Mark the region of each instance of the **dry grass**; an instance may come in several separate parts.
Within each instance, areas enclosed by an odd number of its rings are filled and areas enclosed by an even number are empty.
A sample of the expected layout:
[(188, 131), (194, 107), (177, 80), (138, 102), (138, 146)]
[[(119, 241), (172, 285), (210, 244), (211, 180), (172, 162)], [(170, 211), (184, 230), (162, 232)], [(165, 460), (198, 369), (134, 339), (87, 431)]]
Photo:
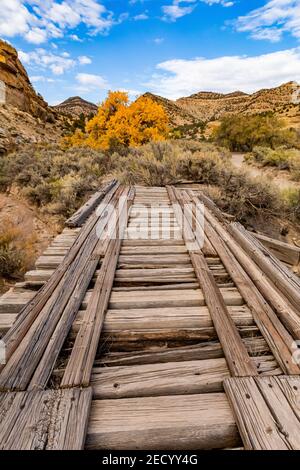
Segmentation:
[(34, 248), (35, 236), (33, 235), (25, 236), (21, 226), (16, 225), (10, 218), (7, 218), (2, 221), (2, 226), (0, 229), (0, 276), (9, 279), (20, 279), (30, 266), (34, 255)]

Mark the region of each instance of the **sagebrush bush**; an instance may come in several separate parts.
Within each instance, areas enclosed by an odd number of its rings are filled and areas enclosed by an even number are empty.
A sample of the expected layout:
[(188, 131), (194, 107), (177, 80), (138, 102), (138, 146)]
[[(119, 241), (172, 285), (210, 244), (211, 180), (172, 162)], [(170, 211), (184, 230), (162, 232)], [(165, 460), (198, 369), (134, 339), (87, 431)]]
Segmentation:
[(22, 232), (22, 227), (18, 226), (11, 220), (7, 218), (8, 219), (3, 220), (0, 230), (0, 277), (16, 279), (20, 278), (29, 267), (33, 254), (33, 245), (35, 238), (34, 236), (27, 236)]
[(262, 166), (273, 166), (279, 169), (284, 170), (289, 170), (293, 179), (300, 182), (300, 150), (293, 148), (289, 149), (282, 147), (278, 148), (274, 150), (270, 148), (266, 147), (255, 147), (252, 152), (245, 158), (249, 162), (253, 161), (257, 163)]
[(13, 185), (17, 186), (29, 201), (46, 211), (65, 217), (69, 216), (83, 201), (86, 196), (98, 189), (102, 178), (112, 170), (110, 155), (84, 148), (63, 150), (56, 146), (28, 146), (22, 150), (9, 155), (3, 159), (0, 171), (0, 189), (6, 190)]
[(287, 188), (289, 189), (285, 189), (281, 190), (281, 196), (283, 200), (286, 204), (288, 209), (292, 215), (293, 215), (296, 220), (300, 220), (300, 189), (294, 188)]
[(179, 142), (165, 142), (148, 144), (138, 149), (130, 149), (126, 155), (122, 156), (116, 153), (112, 155), (112, 159), (116, 175), (122, 182), (132, 184), (139, 184), (149, 186), (163, 186), (167, 184), (175, 184), (183, 180), (196, 181), (203, 183), (215, 183), (222, 168), (228, 164), (227, 154), (226, 150), (222, 152), (215, 147), (209, 144), (193, 142), (190, 145), (186, 142)]
[(185, 141), (174, 141), (150, 143), (137, 148), (116, 147), (115, 151), (111, 150), (105, 152), (82, 148), (61, 149), (56, 146), (32, 147), (6, 157), (1, 172), (1, 180), (2, 188), (6, 189), (11, 185), (16, 185), (29, 200), (47, 212), (65, 218), (72, 214), (90, 194), (97, 190), (105, 179), (116, 177), (124, 184), (138, 184), (148, 186), (162, 186), (184, 182), (197, 182), (219, 188), (218, 202), (224, 210), (235, 215), (242, 222), (246, 222), (248, 218), (255, 217), (258, 213), (271, 214), (278, 214), (295, 219), (299, 215), (266, 180), (253, 180), (245, 173), (236, 170), (231, 164), (229, 151), (205, 142)]

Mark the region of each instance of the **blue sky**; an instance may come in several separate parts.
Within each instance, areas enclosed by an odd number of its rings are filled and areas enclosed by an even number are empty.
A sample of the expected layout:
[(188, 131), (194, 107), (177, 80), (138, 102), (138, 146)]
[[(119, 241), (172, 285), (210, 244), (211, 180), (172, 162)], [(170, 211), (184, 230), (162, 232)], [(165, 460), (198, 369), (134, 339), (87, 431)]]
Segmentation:
[(249, 92), (265, 87), (275, 86), (290, 80), (300, 81), (300, 0), (87, 0), (0, 0), (0, 37), (7, 40), (16, 47), (34, 85), (50, 104), (55, 104), (71, 96), (78, 95), (95, 102), (100, 102), (110, 88), (128, 90), (132, 98), (148, 90), (172, 99), (189, 95), (200, 90), (230, 92), (238, 89)]

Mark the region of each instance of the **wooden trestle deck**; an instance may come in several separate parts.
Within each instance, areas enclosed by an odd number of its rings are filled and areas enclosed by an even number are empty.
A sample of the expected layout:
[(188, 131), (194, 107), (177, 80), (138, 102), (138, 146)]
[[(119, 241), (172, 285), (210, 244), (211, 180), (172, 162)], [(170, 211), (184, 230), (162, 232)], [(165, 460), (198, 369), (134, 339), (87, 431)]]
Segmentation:
[[(0, 333), (6, 346), (7, 364), (0, 366), (0, 449), (217, 449), (243, 447), (247, 449), (300, 449), (300, 372), (296, 341), (300, 339), (300, 280), (268, 250), (239, 224), (228, 222), (214, 204), (201, 193), (185, 189), (165, 188), (122, 187), (114, 181), (98, 193), (68, 221), (68, 226), (36, 262), (36, 269), (26, 274), (25, 282), (16, 286), (0, 298)], [(111, 240), (97, 237), (105, 230), (107, 204), (115, 206), (121, 201), (120, 216), (124, 222), (124, 235)], [(200, 202), (205, 204), (205, 221), (194, 221), (195, 206)], [(152, 239), (147, 236), (147, 208), (152, 205)], [(299, 259), (297, 250), (284, 249), (283, 260)], [(172, 238), (167, 238), (168, 227), (164, 215), (169, 214)], [(181, 223), (186, 203), (189, 208), (184, 213), (186, 231), (182, 232)], [(204, 226), (205, 240), (202, 245), (200, 224)], [(142, 227), (142, 238), (131, 237)]]

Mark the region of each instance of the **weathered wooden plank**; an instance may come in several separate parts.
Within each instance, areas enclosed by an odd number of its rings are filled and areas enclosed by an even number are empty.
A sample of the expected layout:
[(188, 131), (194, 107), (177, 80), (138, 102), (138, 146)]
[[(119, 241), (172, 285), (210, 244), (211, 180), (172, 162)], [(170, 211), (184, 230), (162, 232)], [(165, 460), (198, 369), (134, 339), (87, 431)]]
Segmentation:
[[(167, 290), (165, 291), (156, 291), (156, 290), (144, 292), (139, 291), (121, 292), (117, 292), (113, 291), (110, 299), (109, 306), (110, 309), (135, 308), (178, 307), (184, 307), (203, 306), (205, 303), (203, 292), (199, 289), (176, 292)], [(243, 305), (244, 302), (236, 288), (222, 288), (221, 292), (225, 301), (226, 305)]]
[(16, 320), (17, 314), (0, 314), (0, 333), (2, 333), (8, 331), (12, 326), (15, 320)]
[(0, 414), (1, 418), (0, 445), (0, 450), (80, 450), (84, 447), (92, 395), (92, 388), (87, 388), (82, 390), (78, 388), (65, 390), (52, 390), (29, 392), (10, 392), (0, 394)]
[(0, 313), (19, 313), (22, 308), (26, 304), (33, 299), (36, 294), (36, 291), (30, 290), (21, 292), (17, 292), (12, 288), (0, 298)]
[[(19, 346), (8, 359), (0, 375), (0, 388), (3, 390), (25, 390), (29, 383), (34, 372), (46, 349), (64, 310), (67, 306), (68, 315), (74, 316), (73, 309), (78, 310), (80, 305), (79, 299), (75, 297), (69, 301), (86, 265), (90, 262), (90, 258), (99, 240), (98, 239), (101, 223), (97, 223), (97, 233), (94, 224), (93, 224), (82, 247), (73, 262), (71, 263), (54, 293), (40, 311), (38, 316), (33, 324), (29, 327), (28, 331)], [(116, 205), (121, 194), (126, 194), (126, 189), (121, 189), (116, 191), (116, 198), (114, 202)], [(103, 231), (108, 221), (104, 218), (102, 222)], [(79, 296), (80, 298), (84, 296), (85, 291), (82, 291)], [(53, 349), (53, 354), (57, 353)]]
[(147, 239), (140, 239), (135, 240), (125, 239), (124, 238), (122, 247), (130, 247), (149, 246), (147, 247), (154, 246), (158, 247), (171, 246), (185, 246), (184, 242), (182, 238), (178, 238), (178, 239), (171, 240), (167, 239), (159, 239), (155, 240)]
[[(88, 234), (94, 229), (102, 214), (98, 214), (90, 218), (79, 233), (63, 263), (57, 269), (46, 284), (40, 290), (31, 302), (28, 303), (22, 310), (17, 320), (5, 336), (3, 340), (6, 345), (6, 352), (8, 361), (42, 310), (52, 298), (52, 301), (55, 305), (56, 299), (54, 293), (60, 283), (65, 281), (68, 273), (70, 273), (77, 257), (81, 250), (83, 251), (86, 246), (86, 239)], [(119, 192), (118, 184), (105, 196), (104, 201), (103, 210), (104, 212), (105, 204), (109, 204), (112, 199)], [(4, 367), (0, 366), (0, 370)]]
[[(291, 384), (289, 381), (289, 376), (277, 378), (273, 377), (239, 378), (234, 378), (226, 379), (224, 383), (225, 390), (233, 409), (245, 448), (256, 450), (287, 450), (291, 449), (296, 450), (300, 450), (300, 431), (299, 406), (298, 404), (296, 414), (294, 409), (295, 403), (299, 397), (298, 387), (300, 387), (300, 378), (292, 378)], [(294, 388), (297, 381), (296, 391)]]
[[(273, 283), (255, 263), (252, 259), (237, 243), (227, 231), (207, 212), (206, 215), (207, 220), (206, 229), (210, 231), (209, 226), (211, 224), (213, 228), (219, 235), (244, 270), (251, 279), (253, 284), (259, 291), (264, 299), (268, 301), (270, 305), (274, 310), (273, 314), (271, 309), (266, 307), (268, 312), (272, 315), (279, 328), (282, 328), (274, 316), (275, 311), (284, 325), (290, 331), (294, 338), (300, 339), (300, 325), (299, 308), (295, 308), (282, 294), (274, 285)], [(290, 338), (286, 337), (287, 344), (291, 344)]]
[(79, 208), (77, 212), (70, 217), (66, 222), (67, 227), (78, 227), (82, 225), (92, 213), (100, 203), (108, 192), (117, 184), (117, 180), (113, 180), (104, 186), (97, 192), (91, 196), (91, 197), (83, 206)]
[(224, 352), (231, 374), (235, 376), (249, 376), (258, 374), (254, 361), (250, 357), (242, 341), (234, 322), (229, 313), (226, 305), (220, 291), (208, 266), (202, 253), (193, 252), (191, 255), (192, 262), (207, 305), (215, 328)]
[(137, 398), (114, 400), (96, 400), (92, 402), (91, 416), (87, 435), (86, 448), (92, 449), (128, 450), (133, 448), (137, 450), (151, 450), (168, 449), (183, 450), (235, 447), (241, 444), (233, 415), (225, 395), (221, 393), (213, 393), (209, 394)]
[[(191, 328), (212, 327), (213, 323), (209, 311), (207, 307), (178, 307), (176, 309), (171, 307), (159, 308), (134, 309), (108, 310), (106, 316), (104, 324), (104, 331), (109, 332), (127, 329), (127, 330), (152, 329), (160, 329), (173, 327), (182, 328)], [(254, 323), (252, 315), (248, 307), (244, 306), (234, 306), (228, 307), (228, 311), (235, 324), (240, 326), (253, 325)], [(81, 312), (77, 320), (81, 320), (85, 312)]]
[(87, 289), (93, 276), (98, 264), (98, 259), (92, 259), (87, 262), (80, 275), (70, 298), (62, 313), (49, 342), (28, 385), (28, 390), (41, 389), (45, 388), (50, 377), (55, 364), (62, 347), (75, 319)]
[[(238, 376), (249, 376), (258, 374), (255, 364), (249, 355), (234, 323), (228, 311), (224, 300), (213, 276), (203, 254), (199, 251), (191, 251), (189, 252), (193, 266), (207, 305), (216, 331), (223, 348), (224, 352), (231, 374)], [(185, 223), (189, 225), (191, 231), (193, 228), (193, 218), (188, 219), (186, 215), (186, 200), (179, 196), (179, 191), (173, 190), (174, 199), (176, 199), (181, 206), (181, 216)], [(195, 233), (196, 233), (198, 220), (196, 223)]]
[(236, 259), (237, 253), (231, 251), (232, 247), (227, 233), (218, 221), (206, 209), (205, 216), (206, 218), (205, 229), (225, 267), (251, 310), (255, 321), (266, 339), (276, 359), (285, 373), (292, 374), (299, 374), (300, 369), (292, 360), (292, 349), (293, 339), (280, 321), (275, 312), (266, 301), (249, 276), (246, 271)]
[(298, 265), (300, 262), (300, 248), (290, 244), (271, 238), (261, 234), (251, 232), (252, 236), (256, 238), (266, 247), (281, 261), (286, 263), (290, 265)]
[[(198, 360), (152, 364), (148, 364), (129, 366), (103, 368), (94, 368), (91, 380), (91, 385), (93, 389), (93, 399), (99, 399), (124, 398), (151, 396), (195, 394), (204, 393), (219, 392), (223, 392), (223, 380), (230, 377), (230, 373), (225, 358), (220, 359)], [(269, 358), (260, 357), (254, 362), (259, 362), (262, 371), (271, 375), (274, 370), (277, 374), (277, 366), (275, 360), (270, 361)]]
[[(145, 349), (141, 351), (136, 350), (128, 352), (110, 352), (96, 360), (95, 365), (114, 366), (121, 366), (147, 364), (198, 360), (215, 359), (225, 357), (220, 343), (216, 341), (209, 342), (204, 342), (193, 345), (168, 348), (165, 345), (161, 347), (151, 347), (151, 349)], [(243, 339), (248, 351), (257, 358), (264, 355), (264, 360), (270, 357), (273, 362), (273, 356), (268, 356), (269, 348), (263, 337), (253, 337), (247, 337)], [(262, 365), (259, 360), (256, 362), (259, 372), (262, 373)], [(281, 372), (277, 365), (278, 374)]]
[(120, 254), (123, 255), (128, 255), (135, 254), (133, 255), (156, 254), (162, 255), (177, 254), (183, 254), (187, 253), (187, 250), (185, 246), (149, 246), (145, 245), (147, 246), (122, 246)]
[(274, 284), (293, 305), (297, 310), (299, 315), (300, 311), (299, 309), (300, 303), (300, 279), (290, 270), (271, 254), (269, 250), (262, 245), (260, 241), (251, 235), (241, 224), (233, 223), (228, 228), (229, 231), (242, 247), (270, 279)]
[(186, 254), (172, 254), (166, 255), (160, 254), (150, 254), (148, 255), (120, 255), (118, 263), (120, 265), (124, 264), (131, 265), (131, 264), (136, 265), (140, 265), (144, 264), (149, 265), (178, 265), (183, 264), (181, 265), (186, 265), (191, 263), (189, 256)]
[(99, 341), (113, 283), (122, 241), (122, 236), (127, 225), (128, 217), (128, 209), (127, 204), (131, 205), (134, 198), (134, 192), (132, 190), (127, 193), (122, 205), (119, 209), (120, 213), (116, 222), (120, 221), (125, 222), (123, 227), (118, 226), (116, 234), (117, 238), (110, 241), (107, 252), (103, 260), (102, 264), (88, 307), (71, 353), (61, 385), (64, 387), (69, 387), (73, 385), (89, 385), (91, 373)]

